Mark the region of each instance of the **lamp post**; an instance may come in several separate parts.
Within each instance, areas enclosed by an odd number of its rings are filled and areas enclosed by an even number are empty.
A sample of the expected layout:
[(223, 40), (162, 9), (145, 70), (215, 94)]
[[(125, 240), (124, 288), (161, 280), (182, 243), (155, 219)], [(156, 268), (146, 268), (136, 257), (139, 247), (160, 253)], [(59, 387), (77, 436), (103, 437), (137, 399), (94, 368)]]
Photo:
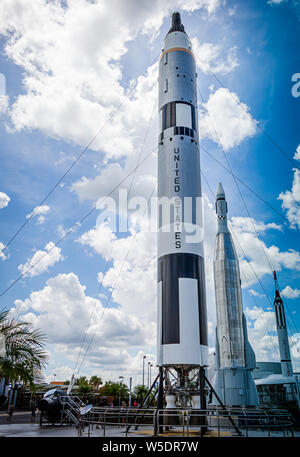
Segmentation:
[(124, 377), (125, 376), (119, 376), (119, 379), (121, 379), (120, 383), (119, 398), (119, 406), (121, 406), (121, 388)]
[(149, 377), (150, 373), (150, 367), (151, 363), (152, 362), (148, 361), (148, 391), (150, 387), (149, 381), (150, 383), (150, 375)]
[(131, 408), (132, 394), (132, 377), (130, 377), (129, 380), (129, 408)]
[(144, 354), (143, 359), (143, 372), (142, 385), (144, 386), (145, 385), (144, 382), (144, 364), (146, 357)]
[(149, 387), (150, 389), (151, 383), (151, 369), (153, 366), (153, 364), (150, 364), (150, 376)]

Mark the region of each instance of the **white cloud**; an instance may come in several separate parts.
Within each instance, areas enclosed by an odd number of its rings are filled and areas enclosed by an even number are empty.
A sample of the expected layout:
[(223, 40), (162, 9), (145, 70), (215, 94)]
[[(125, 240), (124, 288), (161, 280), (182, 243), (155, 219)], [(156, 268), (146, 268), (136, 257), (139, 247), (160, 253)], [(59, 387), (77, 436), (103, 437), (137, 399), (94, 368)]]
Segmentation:
[(232, 217), (231, 221), (232, 225), (236, 228), (241, 229), (250, 233), (260, 232), (264, 232), (267, 230), (272, 229), (282, 231), (282, 226), (279, 225), (275, 223), (265, 223), (261, 221), (255, 221), (255, 220), (248, 217)]
[[(83, 336), (91, 316), (91, 324), (88, 329), (83, 354), (93, 336), (93, 341), (84, 364), (84, 371), (79, 374), (92, 373), (97, 369), (101, 369), (101, 375), (107, 378), (119, 375), (121, 371), (130, 375), (141, 372), (142, 362), (142, 354), (149, 352), (149, 358), (154, 361), (154, 355), (148, 350), (141, 352), (140, 348), (150, 348), (156, 344), (155, 332), (156, 327), (153, 321), (141, 319), (124, 306), (118, 308), (109, 306), (105, 309), (105, 301), (88, 296), (85, 292), (85, 288), (74, 273), (61, 274), (49, 279), (43, 289), (32, 292), (26, 300), (16, 300), (10, 312), (13, 317), (20, 313), (23, 320), (31, 323), (45, 333), (47, 337), (47, 345), (51, 350), (54, 372), (58, 375), (70, 377), (71, 373), (70, 367), (73, 368), (78, 355)], [(61, 369), (55, 370), (59, 364), (56, 360), (60, 357), (64, 357), (64, 361)], [(155, 302), (152, 300), (151, 307), (155, 310)]]
[(267, 4), (274, 5), (278, 5), (282, 3), (286, 2), (286, 0), (268, 0), (267, 3)]
[(300, 160), (300, 146), (299, 144), (296, 150), (296, 154), (295, 152), (294, 159), (296, 160)]
[[(248, 327), (248, 334), (250, 342), (256, 355), (256, 361), (280, 361), (277, 331), (276, 330), (276, 323), (274, 311), (265, 311), (260, 307), (254, 307), (253, 309), (245, 308), (245, 314), (249, 322)], [(294, 370), (299, 370), (300, 366), (300, 334), (295, 334), (289, 337), (289, 340), (293, 365)]]
[(281, 295), (284, 297), (292, 299), (294, 298), (298, 298), (300, 295), (300, 290), (298, 289), (294, 289), (289, 286), (287, 286), (281, 291)]
[[(35, 276), (45, 272), (56, 263), (64, 259), (61, 253), (61, 249), (55, 246), (53, 242), (50, 242), (46, 244), (44, 251), (36, 251), (32, 258), (27, 260), (27, 262), (23, 265), (19, 265), (18, 268), (24, 276)], [(32, 265), (37, 264), (34, 266)]]
[(214, 45), (213, 43), (207, 42), (201, 44), (198, 38), (194, 37), (191, 41), (192, 41), (193, 52), (194, 52), (196, 59), (197, 65), (203, 73), (208, 74), (212, 72), (214, 73), (223, 74), (223, 75), (229, 73), (235, 69), (239, 65), (236, 53), (237, 49), (236, 47), (233, 47), (225, 53), (222, 45), (218, 44)]
[[(257, 278), (261, 278), (264, 274), (270, 274), (270, 262), (273, 270), (279, 271), (283, 268), (300, 271), (300, 254), (297, 250), (290, 249), (286, 251), (281, 251), (276, 245), (267, 246), (265, 242), (254, 233), (252, 224), (249, 224), (249, 218), (233, 217), (230, 226), (232, 230), (235, 246), (240, 259), (240, 267), (242, 275), (247, 278), (247, 283), (242, 285), (249, 287), (257, 282)], [(258, 234), (268, 229), (273, 229), (280, 230), (280, 227), (275, 224), (266, 224), (254, 221), (254, 225)], [(250, 260), (251, 267), (246, 259)], [(245, 252), (247, 259), (245, 257), (243, 251)], [(254, 277), (253, 269), (256, 274)], [(243, 250), (240, 250), (240, 245)]]
[(2, 260), (3, 261), (7, 259), (9, 257), (3, 252), (5, 252), (4, 249), (5, 245), (1, 242), (0, 243), (0, 257)]
[(26, 215), (27, 220), (28, 218), (38, 216), (37, 223), (39, 224), (43, 224), (45, 221), (45, 214), (47, 214), (49, 212), (50, 208), (48, 205), (42, 205), (34, 208), (34, 209), (30, 214)]
[[(294, 173), (292, 187), (290, 191), (281, 192), (277, 199), (282, 200), (282, 207), (286, 212), (287, 217), (293, 228), (297, 227), (300, 228), (300, 169), (293, 169)], [(300, 160), (300, 144), (296, 150), (294, 157), (295, 160)]]
[(4, 192), (0, 192), (0, 209), (8, 206), (9, 200), (10, 202), (10, 197), (6, 194)]
[(5, 95), (1, 95), (0, 93), (0, 113), (4, 113), (3, 114), (7, 112), (9, 105), (9, 97)]
[[(133, 85), (133, 91), (129, 94), (122, 85), (122, 68), (119, 60), (127, 53), (127, 44), (139, 34), (148, 34), (151, 38), (157, 33), (165, 17), (170, 17), (172, 11), (178, 7), (187, 12), (202, 8), (210, 14), (216, 10), (220, 0), (188, 0), (183, 4), (178, 0), (155, 0), (151, 2), (137, 2), (133, 0), (113, 0), (109, 2), (81, 0), (71, 1), (63, 5), (59, 2), (47, 2), (40, 0), (29, 3), (25, 0), (19, 0), (13, 3), (9, 0), (2, 0), (0, 7), (0, 31), (6, 38), (5, 52), (12, 61), (23, 68), (24, 74), (23, 82), (25, 93), (19, 96), (11, 108), (11, 118), (14, 128), (18, 131), (25, 128), (38, 129), (52, 137), (71, 141), (84, 147), (104, 123), (105, 128), (93, 143), (92, 148), (103, 151), (109, 157), (119, 157), (132, 154), (136, 146), (136, 136), (148, 115), (148, 98), (153, 100), (152, 87), (141, 87), (143, 98), (139, 93), (139, 87), (142, 83), (141, 76)], [(114, 122), (106, 122), (119, 103), (123, 104), (114, 116)], [(153, 74), (155, 78), (153, 88), (156, 93), (157, 70), (154, 66)], [(152, 94), (147, 97), (147, 91)]]
[(265, 296), (261, 294), (252, 289), (249, 289), (248, 291), (250, 295), (258, 297), (263, 297)]
[[(238, 96), (225, 88), (219, 88), (218, 90), (210, 94), (207, 103), (202, 104), (202, 109), (199, 114), (199, 130), (202, 138), (207, 137), (217, 143), (220, 141), (224, 149), (227, 150), (238, 145), (248, 137), (252, 137), (256, 132), (256, 120), (251, 117), (248, 106), (240, 101)], [(217, 132), (219, 138), (215, 137)]]

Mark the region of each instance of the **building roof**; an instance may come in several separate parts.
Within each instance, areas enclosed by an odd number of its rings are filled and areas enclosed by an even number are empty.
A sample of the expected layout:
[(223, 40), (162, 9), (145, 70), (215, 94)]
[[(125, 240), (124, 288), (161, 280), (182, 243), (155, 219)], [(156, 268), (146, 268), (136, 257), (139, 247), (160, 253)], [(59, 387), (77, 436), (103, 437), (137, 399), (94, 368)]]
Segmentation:
[(256, 385), (263, 385), (282, 384), (287, 384), (296, 383), (296, 380), (294, 376), (289, 377), (285, 377), (281, 374), (273, 374), (264, 378), (256, 379), (255, 382)]

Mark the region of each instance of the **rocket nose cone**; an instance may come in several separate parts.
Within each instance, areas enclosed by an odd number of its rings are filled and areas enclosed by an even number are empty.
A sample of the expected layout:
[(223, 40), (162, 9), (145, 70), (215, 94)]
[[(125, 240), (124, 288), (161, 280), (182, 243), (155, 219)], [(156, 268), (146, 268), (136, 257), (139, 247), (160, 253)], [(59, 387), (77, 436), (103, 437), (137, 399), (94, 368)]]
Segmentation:
[(180, 13), (176, 11), (172, 15), (172, 22), (171, 24), (172, 26), (181, 25), (181, 18)]
[(172, 15), (171, 27), (168, 33), (169, 35), (169, 33), (178, 31), (186, 33), (185, 32), (184, 27), (181, 21), (181, 17), (179, 12), (175, 11)]
[(216, 194), (217, 199), (218, 198), (222, 197), (225, 198), (225, 193), (223, 187), (221, 183), (219, 183), (218, 186)]

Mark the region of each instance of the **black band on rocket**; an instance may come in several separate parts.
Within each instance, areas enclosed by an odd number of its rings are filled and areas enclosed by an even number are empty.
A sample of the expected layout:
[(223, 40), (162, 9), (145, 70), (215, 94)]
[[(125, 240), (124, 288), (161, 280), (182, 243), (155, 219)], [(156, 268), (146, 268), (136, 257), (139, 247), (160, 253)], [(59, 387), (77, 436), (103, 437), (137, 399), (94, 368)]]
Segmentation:
[[(162, 256), (158, 260), (158, 282), (162, 281), (162, 344), (180, 344), (179, 299), (179, 278), (190, 278), (198, 280), (198, 298), (200, 345), (208, 345), (207, 329), (206, 324), (207, 320), (206, 315), (206, 305), (204, 283), (205, 285), (204, 261), (202, 257), (195, 254), (185, 253), (177, 253)], [(189, 312), (187, 303), (186, 313)]]

